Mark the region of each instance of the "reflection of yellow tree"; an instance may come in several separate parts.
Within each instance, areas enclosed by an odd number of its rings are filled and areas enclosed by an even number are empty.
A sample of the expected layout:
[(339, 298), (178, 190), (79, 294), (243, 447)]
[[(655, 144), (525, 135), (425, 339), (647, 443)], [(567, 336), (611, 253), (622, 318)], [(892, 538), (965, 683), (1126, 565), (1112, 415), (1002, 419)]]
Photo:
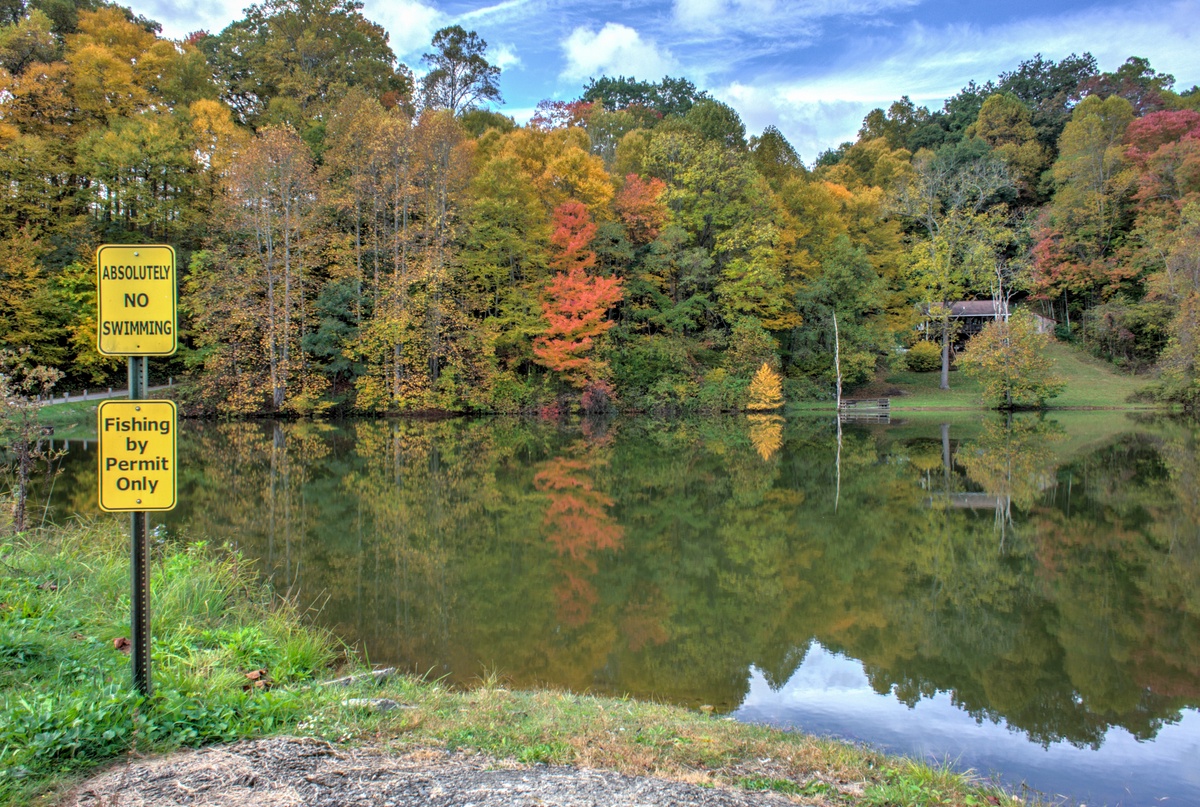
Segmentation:
[(1025, 417), (989, 419), (985, 421), (979, 437), (972, 443), (959, 449), (956, 459), (970, 478), (990, 495), (996, 497), (996, 512), (1001, 528), (1013, 522), (1011, 508), (1014, 503), (1026, 509), (1033, 505), (1042, 492), (1054, 484), (1055, 466), (1050, 446), (1061, 437), (1061, 427), (1055, 422), (1030, 416)]
[(747, 416), (751, 442), (760, 456), (765, 461), (769, 461), (782, 446), (784, 418), (777, 415), (753, 414)]

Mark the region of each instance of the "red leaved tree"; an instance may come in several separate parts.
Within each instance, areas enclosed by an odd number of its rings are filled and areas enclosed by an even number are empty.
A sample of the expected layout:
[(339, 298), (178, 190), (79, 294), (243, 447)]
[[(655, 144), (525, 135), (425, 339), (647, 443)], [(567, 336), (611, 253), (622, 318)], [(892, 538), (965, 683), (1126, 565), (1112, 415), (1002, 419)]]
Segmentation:
[(561, 374), (563, 378), (577, 388), (583, 388), (601, 379), (607, 363), (590, 357), (597, 339), (614, 324), (606, 319), (606, 311), (624, 298), (620, 278), (591, 276), (585, 271), (595, 266), (596, 254), (589, 248), (597, 229), (583, 204), (571, 201), (563, 204), (554, 210), (551, 243), (556, 250), (550, 265), (558, 271), (546, 288), (541, 304), (544, 317), (548, 324), (545, 332), (534, 340), (534, 355), (539, 364)]
[(613, 205), (615, 211), (625, 226), (630, 239), (634, 244), (641, 245), (648, 244), (656, 238), (669, 219), (669, 210), (662, 197), (666, 188), (665, 182), (656, 178), (645, 180), (632, 173), (626, 176), (624, 187), (614, 196)]

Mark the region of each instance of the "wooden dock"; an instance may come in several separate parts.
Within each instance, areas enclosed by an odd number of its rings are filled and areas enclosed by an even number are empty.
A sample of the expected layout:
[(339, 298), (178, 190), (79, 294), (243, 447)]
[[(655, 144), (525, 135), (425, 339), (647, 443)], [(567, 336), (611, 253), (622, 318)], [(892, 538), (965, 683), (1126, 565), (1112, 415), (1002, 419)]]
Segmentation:
[(890, 423), (890, 398), (869, 398), (867, 399), (844, 399), (840, 402), (838, 414), (839, 418), (842, 422), (861, 422)]

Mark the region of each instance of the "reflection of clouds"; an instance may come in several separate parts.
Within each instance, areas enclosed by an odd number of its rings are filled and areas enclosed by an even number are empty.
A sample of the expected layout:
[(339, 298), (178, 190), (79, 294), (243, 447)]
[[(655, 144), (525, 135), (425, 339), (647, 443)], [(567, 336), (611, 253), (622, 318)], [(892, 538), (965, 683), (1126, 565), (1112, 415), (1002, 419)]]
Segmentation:
[(1010, 789), (1024, 781), (1035, 790), (1098, 803), (1153, 804), (1164, 798), (1175, 804), (1200, 804), (1200, 768), (1194, 764), (1200, 756), (1200, 710), (1186, 710), (1178, 722), (1164, 726), (1152, 741), (1140, 741), (1123, 728), (1109, 728), (1099, 749), (1080, 748), (1063, 741), (1042, 747), (1001, 722), (979, 721), (953, 704), (951, 693), (939, 692), (909, 708), (891, 693), (879, 694), (872, 689), (862, 663), (812, 642), (801, 666), (783, 686), (773, 690), (761, 672), (752, 668), (749, 693), (733, 716), (740, 720), (798, 729), (812, 734), (869, 742), (888, 751), (936, 761), (952, 760), (958, 770), (973, 769), (984, 775), (1000, 774)]

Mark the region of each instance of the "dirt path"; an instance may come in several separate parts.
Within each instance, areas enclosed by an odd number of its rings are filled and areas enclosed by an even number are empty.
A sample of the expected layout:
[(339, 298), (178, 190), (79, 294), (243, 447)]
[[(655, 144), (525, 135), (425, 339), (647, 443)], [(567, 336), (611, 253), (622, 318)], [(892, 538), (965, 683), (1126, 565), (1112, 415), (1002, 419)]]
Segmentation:
[(178, 805), (222, 807), (340, 807), (344, 805), (371, 805), (379, 807), (627, 807), (763, 807), (799, 803), (777, 793), (706, 787), (676, 781), (560, 766), (504, 764), (482, 757), (427, 751), (391, 755), (376, 747), (341, 749), (315, 739), (275, 738), (177, 753), (167, 757), (127, 761), (85, 782), (64, 802), (71, 807), (174, 807)]

